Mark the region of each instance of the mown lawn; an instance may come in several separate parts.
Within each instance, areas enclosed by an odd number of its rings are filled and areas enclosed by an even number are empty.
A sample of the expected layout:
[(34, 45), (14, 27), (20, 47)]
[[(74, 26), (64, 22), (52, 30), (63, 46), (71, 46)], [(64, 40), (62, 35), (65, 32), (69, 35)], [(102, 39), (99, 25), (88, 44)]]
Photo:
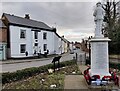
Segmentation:
[(79, 70), (77, 65), (72, 65), (70, 66), (63, 67), (58, 71), (57, 71), (54, 73), (47, 73), (49, 72), (39, 74), (28, 78), (27, 79), (23, 79), (19, 81), (8, 83), (7, 83), (3, 85), (3, 89), (63, 89), (64, 87), (64, 81), (65, 75), (70, 74), (81, 74), (81, 72)]

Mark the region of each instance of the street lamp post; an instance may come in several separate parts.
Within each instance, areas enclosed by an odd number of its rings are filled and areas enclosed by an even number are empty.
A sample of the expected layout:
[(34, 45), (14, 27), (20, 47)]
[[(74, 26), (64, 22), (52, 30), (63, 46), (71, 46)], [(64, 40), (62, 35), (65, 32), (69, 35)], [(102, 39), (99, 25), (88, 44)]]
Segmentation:
[(88, 40), (89, 46), (89, 64), (91, 61), (91, 49), (90, 40), (91, 38), (89, 36)]

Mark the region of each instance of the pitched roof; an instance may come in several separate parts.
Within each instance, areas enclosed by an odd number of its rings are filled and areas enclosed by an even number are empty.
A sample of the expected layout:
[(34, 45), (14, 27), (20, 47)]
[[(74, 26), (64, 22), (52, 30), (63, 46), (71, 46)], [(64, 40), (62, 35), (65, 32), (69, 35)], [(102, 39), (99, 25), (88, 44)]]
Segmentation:
[(65, 42), (70, 42), (68, 40), (63, 37), (65, 36), (61, 36), (61, 39)]
[(0, 28), (6, 28), (6, 27), (0, 18)]
[(26, 26), (29, 27), (37, 28), (44, 29), (51, 30), (53, 29), (49, 27), (49, 26), (42, 22), (33, 20), (32, 19), (28, 19), (16, 16), (4, 13), (3, 12), (3, 16), (4, 16), (8, 19), (9, 23), (13, 24)]

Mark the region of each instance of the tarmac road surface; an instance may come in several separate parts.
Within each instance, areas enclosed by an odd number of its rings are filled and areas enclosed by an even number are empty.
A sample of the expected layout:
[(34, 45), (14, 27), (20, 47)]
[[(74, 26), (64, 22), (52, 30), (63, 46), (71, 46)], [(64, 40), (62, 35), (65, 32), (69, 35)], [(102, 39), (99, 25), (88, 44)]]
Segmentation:
[[(31, 61), (27, 62), (20, 63), (6, 64), (0, 64), (0, 68), (2, 65), (2, 69), (1, 73), (8, 72), (12, 72), (23, 69), (33, 67), (37, 67), (49, 64), (51, 64), (51, 63), (53, 59), (54, 58), (47, 58), (46, 60), (42, 61), (33, 61), (29, 62)], [(61, 57), (60, 62), (63, 61), (71, 60), (74, 58), (72, 57), (76, 55), (74, 54), (67, 54), (69, 53), (65, 54)], [(31, 58), (31, 60), (32, 60), (32, 59)]]

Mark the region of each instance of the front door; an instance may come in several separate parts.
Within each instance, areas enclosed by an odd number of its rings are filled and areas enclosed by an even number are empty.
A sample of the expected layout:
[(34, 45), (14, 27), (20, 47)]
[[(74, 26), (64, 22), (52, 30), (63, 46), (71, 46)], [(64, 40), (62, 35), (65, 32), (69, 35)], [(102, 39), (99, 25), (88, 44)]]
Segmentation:
[(38, 43), (35, 43), (34, 46), (35, 50), (34, 48), (35, 55), (36, 54), (39, 52), (38, 47)]

